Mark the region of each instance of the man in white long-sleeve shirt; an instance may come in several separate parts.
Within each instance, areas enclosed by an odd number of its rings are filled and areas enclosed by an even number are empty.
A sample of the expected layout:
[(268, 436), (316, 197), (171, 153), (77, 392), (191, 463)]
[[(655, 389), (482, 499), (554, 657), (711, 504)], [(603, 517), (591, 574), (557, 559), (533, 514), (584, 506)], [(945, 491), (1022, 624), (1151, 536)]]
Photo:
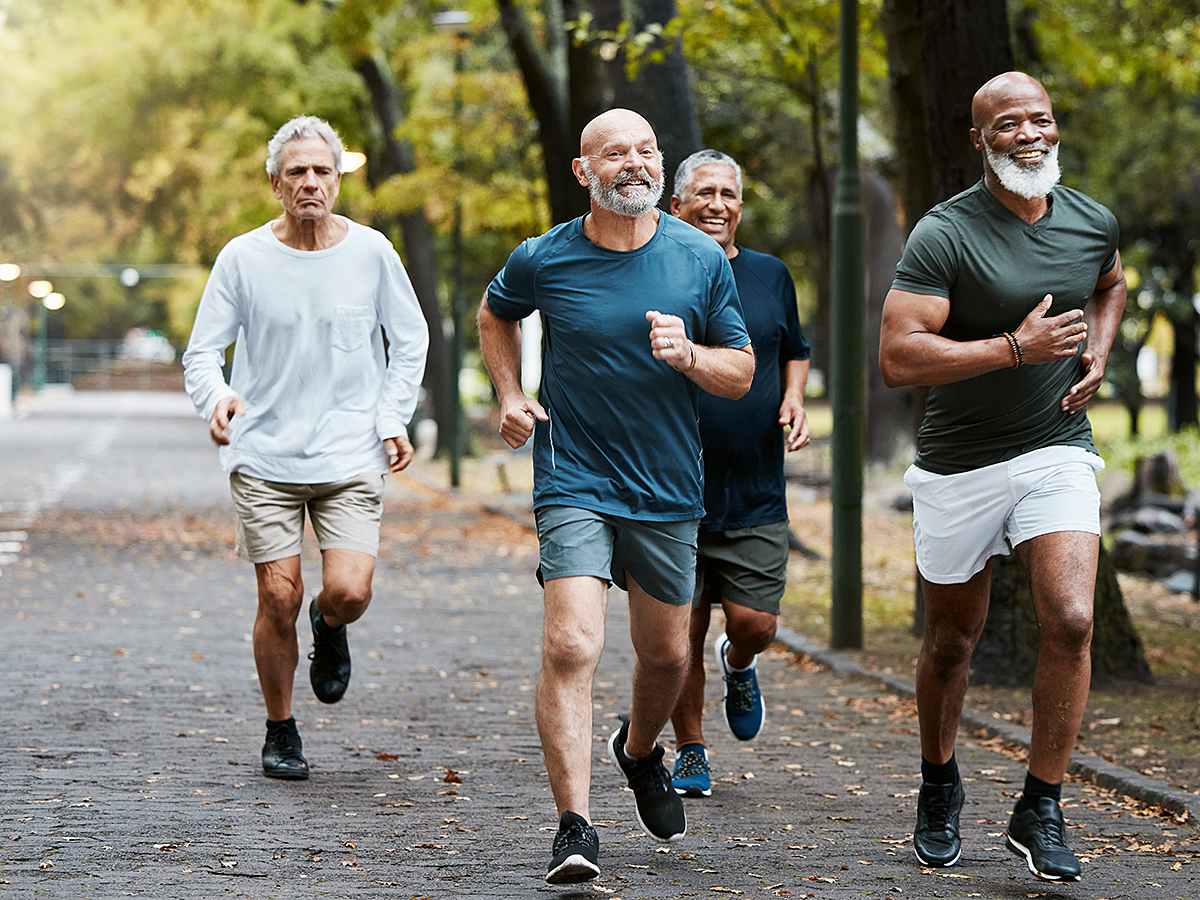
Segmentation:
[[(322, 120), (304, 115), (284, 124), (268, 145), (267, 173), (284, 215), (230, 241), (218, 256), (199, 305), (184, 363), (186, 389), (218, 446), (221, 465), (229, 474), (238, 519), (237, 553), (255, 565), (259, 602), (253, 635), (255, 660), (267, 711), (267, 734), (261, 758), (266, 777), (305, 780), (310, 771), (291, 709), (293, 678), (299, 659), (296, 624), (303, 602), (300, 552), (305, 512), (310, 516), (322, 554), (322, 590), (308, 606), (314, 641), (309, 677), (317, 698), (330, 704), (340, 699), (349, 684), (351, 664), (345, 626), (363, 615), (370, 601), (382, 506), (383, 474), (405, 469), (414, 455), (406, 430), (415, 408), (428, 344), (427, 326), (398, 254), (382, 234), (332, 213), (341, 181), (342, 145), (335, 131)], [(226, 348), (236, 341), (230, 384), (222, 373)]]

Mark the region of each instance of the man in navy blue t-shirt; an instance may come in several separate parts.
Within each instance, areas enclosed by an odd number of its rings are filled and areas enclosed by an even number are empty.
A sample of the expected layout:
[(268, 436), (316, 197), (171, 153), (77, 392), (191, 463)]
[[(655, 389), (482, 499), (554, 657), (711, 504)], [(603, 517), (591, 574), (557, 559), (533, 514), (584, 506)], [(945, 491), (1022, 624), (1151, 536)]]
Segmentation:
[(717, 664), (725, 682), (724, 717), (731, 731), (740, 741), (757, 737), (766, 715), (755, 672), (756, 656), (774, 641), (781, 598), (786, 585), (788, 550), (788, 518), (783, 467), (784, 454), (809, 444), (809, 432), (803, 402), (809, 367), (809, 349), (799, 324), (794, 283), (781, 260), (735, 245), (742, 208), (741, 167), (726, 154), (706, 149), (688, 157), (677, 168), (671, 213), (712, 237), (729, 258), (758, 362), (750, 392), (736, 400), (704, 395), (700, 399), (700, 423), (705, 465), (704, 516), (698, 532), (697, 577), (690, 631), (692, 652), (688, 681), (672, 716), (677, 751), (673, 782), (676, 791), (684, 796), (705, 797), (711, 795), (711, 781), (701, 721), (705, 683), (703, 652), (713, 603), (721, 603), (727, 626), (714, 645)]
[[(535, 699), (537, 723), (559, 819), (546, 879), (551, 885), (584, 881), (598, 876), (598, 838), (588, 819), (592, 753), (592, 680), (602, 649), (609, 582), (628, 591), (635, 664), (630, 717), (609, 739), (610, 755), (633, 789), (638, 822), (653, 838), (670, 842), (685, 835), (686, 819), (656, 739), (669, 719), (687, 675), (689, 613), (695, 577), (696, 531), (702, 512), (702, 462), (697, 403), (701, 390), (733, 398), (744, 394), (752, 381), (754, 358), (728, 259), (710, 239), (655, 207), (663, 188), (662, 159), (652, 127), (639, 114), (617, 108), (586, 125), (572, 171), (590, 194), (590, 212), (520, 245), (488, 288), (479, 311), (480, 344), (500, 402), (501, 436), (515, 449), (534, 436), (534, 499), (545, 607), (542, 666)], [(544, 322), (543, 374), (537, 400), (524, 394), (520, 382), (520, 320), (537, 310)]]

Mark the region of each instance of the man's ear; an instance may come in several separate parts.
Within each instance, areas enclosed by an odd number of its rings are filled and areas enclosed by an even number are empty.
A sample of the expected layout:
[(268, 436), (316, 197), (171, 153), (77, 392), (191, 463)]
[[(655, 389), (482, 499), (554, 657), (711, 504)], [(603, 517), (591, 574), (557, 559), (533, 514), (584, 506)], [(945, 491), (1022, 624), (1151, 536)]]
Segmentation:
[(572, 159), (572, 170), (581, 186), (588, 187), (589, 181), (584, 171), (581, 158)]

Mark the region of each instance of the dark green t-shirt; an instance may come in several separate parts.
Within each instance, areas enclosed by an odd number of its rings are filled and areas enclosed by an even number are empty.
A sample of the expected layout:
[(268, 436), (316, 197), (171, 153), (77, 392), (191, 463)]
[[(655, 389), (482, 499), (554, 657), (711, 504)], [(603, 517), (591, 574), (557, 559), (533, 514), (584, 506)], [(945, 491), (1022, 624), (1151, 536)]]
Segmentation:
[[(932, 209), (918, 222), (907, 243), (892, 286), (898, 290), (950, 299), (950, 312), (940, 335), (958, 341), (986, 339), (1015, 330), (1047, 293), (1054, 295), (1049, 317), (1086, 306), (1100, 277), (1111, 270), (1116, 260), (1118, 226), (1113, 213), (1076, 190), (1059, 186), (1052, 190), (1047, 214), (1030, 225), (1004, 206), (982, 182)], [(1033, 450), (1062, 444), (1094, 450), (1087, 414), (1069, 415), (1061, 410), (1060, 400), (1083, 375), (1078, 357), (1056, 362), (1002, 369), (955, 383), (931, 387), (919, 432), (916, 466), (938, 474), (953, 474), (1001, 462)]]

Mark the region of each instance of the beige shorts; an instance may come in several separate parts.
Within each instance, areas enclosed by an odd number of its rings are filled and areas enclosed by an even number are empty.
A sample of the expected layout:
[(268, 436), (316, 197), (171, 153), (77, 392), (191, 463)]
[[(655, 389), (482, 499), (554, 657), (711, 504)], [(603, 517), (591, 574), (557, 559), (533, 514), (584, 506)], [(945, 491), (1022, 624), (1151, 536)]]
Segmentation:
[(371, 474), (336, 482), (312, 484), (294, 484), (264, 481), (235, 471), (230, 476), (231, 494), (238, 515), (236, 550), (239, 556), (254, 564), (263, 563), (300, 555), (306, 509), (321, 550), (346, 549), (377, 555), (382, 507), (383, 475)]

